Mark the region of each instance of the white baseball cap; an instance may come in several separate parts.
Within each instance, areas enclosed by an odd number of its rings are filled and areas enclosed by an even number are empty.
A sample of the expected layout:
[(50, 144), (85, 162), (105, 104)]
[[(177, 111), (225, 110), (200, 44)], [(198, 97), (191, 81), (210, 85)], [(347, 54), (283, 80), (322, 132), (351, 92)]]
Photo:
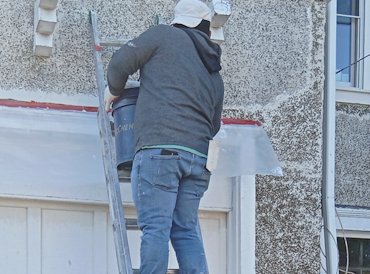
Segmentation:
[(210, 8), (203, 2), (199, 0), (180, 0), (175, 7), (174, 12), (175, 17), (171, 24), (171, 25), (176, 24), (181, 24), (188, 27), (193, 28), (199, 25), (202, 20), (206, 20), (211, 22), (212, 16), (212, 12)]

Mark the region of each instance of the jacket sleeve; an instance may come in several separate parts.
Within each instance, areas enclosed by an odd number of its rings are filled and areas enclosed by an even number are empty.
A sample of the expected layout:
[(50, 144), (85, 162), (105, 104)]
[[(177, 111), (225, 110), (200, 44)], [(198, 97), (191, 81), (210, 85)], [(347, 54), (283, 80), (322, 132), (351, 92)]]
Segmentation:
[(220, 97), (216, 105), (214, 114), (212, 122), (213, 124), (213, 136), (215, 136), (219, 130), (221, 126), (221, 118), (223, 107), (224, 91), (224, 87), (223, 82), (221, 76), (219, 85), (220, 91)]
[(222, 106), (222, 102), (220, 102), (217, 107), (215, 114), (213, 118), (213, 138), (216, 135), (219, 130), (221, 126), (221, 120)]
[(154, 26), (153, 28), (149, 29), (143, 33), (138, 37), (128, 42), (124, 45), (118, 50), (114, 53), (108, 65), (107, 76), (108, 85), (112, 94), (118, 96), (122, 94), (126, 83), (129, 76), (145, 65), (145, 64), (151, 57), (159, 47), (159, 41), (155, 32)]

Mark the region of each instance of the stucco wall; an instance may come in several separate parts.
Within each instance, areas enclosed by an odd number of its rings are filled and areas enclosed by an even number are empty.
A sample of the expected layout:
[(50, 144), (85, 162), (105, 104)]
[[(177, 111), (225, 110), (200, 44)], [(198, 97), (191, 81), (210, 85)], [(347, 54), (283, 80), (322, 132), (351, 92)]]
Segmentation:
[[(325, 1), (301, 0), (294, 1), (272, 0), (259, 1), (251, 0), (233, 0), (233, 14), (225, 26), (225, 42), (222, 46), (223, 50), (222, 67), (226, 90), (224, 116), (261, 120), (283, 165), (285, 175), (281, 178), (266, 176), (257, 176), (257, 273), (318, 273), (320, 266), (319, 236), (321, 224), (320, 200), (321, 176), (321, 127), (324, 66), (323, 62), (325, 10)], [(172, 17), (172, 10), (176, 1), (169, 0), (145, 1), (60, 0), (58, 6), (58, 23), (55, 33), (54, 55), (48, 59), (32, 56), (33, 22), (33, 1), (22, 1), (0, 0), (0, 32), (2, 36), (0, 43), (0, 90), (23, 90), (28, 93), (89, 94), (95, 92), (92, 53), (90, 49), (90, 39), (88, 11), (93, 8), (99, 14), (102, 37), (133, 37), (154, 23), (154, 15), (161, 15), (168, 23)]]
[(0, 90), (21, 90), (28, 92), (65, 93), (69, 95), (79, 93), (84, 94), (95, 93), (95, 81), (93, 57), (91, 49), (91, 40), (89, 18), (89, 11), (94, 10), (98, 12), (100, 32), (102, 38), (120, 38), (133, 37), (155, 23), (155, 15), (171, 18), (174, 1), (110, 1), (76, 0), (59, 0), (57, 11), (58, 22), (54, 34), (54, 42), (53, 55), (49, 58), (38, 57), (33, 55), (33, 21), (34, 1), (20, 1), (0, 0), (1, 7), (0, 12), (0, 31), (1, 35), (0, 44)]
[(370, 153), (370, 106), (362, 105), (355, 105), (339, 103), (337, 105), (336, 132), (336, 204), (342, 205), (370, 207), (370, 161), (369, 157)]
[(325, 10), (325, 3), (318, 1), (234, 1), (234, 13), (227, 28), (227, 41), (224, 46), (225, 59), (224, 72), (227, 89), (225, 104), (225, 111), (227, 115), (250, 119), (262, 120), (283, 165), (285, 176), (281, 178), (262, 176), (257, 176), (257, 273), (319, 273), (320, 264), (319, 255), (319, 234), (321, 223), (321, 181), (322, 95), (324, 79), (323, 63)]

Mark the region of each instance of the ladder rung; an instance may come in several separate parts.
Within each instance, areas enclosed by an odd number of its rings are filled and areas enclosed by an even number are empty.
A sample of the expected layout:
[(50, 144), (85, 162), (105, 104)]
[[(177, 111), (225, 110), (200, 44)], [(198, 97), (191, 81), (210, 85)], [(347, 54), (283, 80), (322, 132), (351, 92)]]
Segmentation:
[(125, 44), (132, 39), (127, 38), (125, 39), (105, 39), (100, 41), (100, 46), (115, 47), (120, 47)]

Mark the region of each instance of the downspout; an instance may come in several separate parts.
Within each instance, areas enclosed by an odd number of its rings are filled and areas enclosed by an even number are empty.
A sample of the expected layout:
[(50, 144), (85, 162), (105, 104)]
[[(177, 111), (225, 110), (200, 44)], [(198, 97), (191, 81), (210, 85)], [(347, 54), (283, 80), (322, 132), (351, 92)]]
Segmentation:
[(335, 94), (336, 92), (336, 80), (335, 76), (336, 64), (336, 22), (337, 0), (327, 0), (326, 17), (325, 55), (325, 83), (323, 101), (323, 170), (322, 193), (322, 203), (324, 230), (325, 251), (326, 259), (326, 273), (331, 274), (338, 273), (338, 253), (336, 235), (335, 208), (335, 146), (336, 102)]

